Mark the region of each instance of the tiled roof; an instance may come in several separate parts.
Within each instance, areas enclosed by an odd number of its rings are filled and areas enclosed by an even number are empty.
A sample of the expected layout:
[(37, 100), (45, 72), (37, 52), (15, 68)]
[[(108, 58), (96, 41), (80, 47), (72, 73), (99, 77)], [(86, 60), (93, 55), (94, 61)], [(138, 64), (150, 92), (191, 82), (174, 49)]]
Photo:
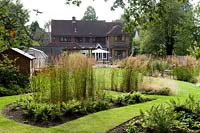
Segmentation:
[(122, 31), (122, 26), (118, 25), (116, 25), (112, 27), (110, 31), (107, 32), (107, 35), (122, 35), (123, 34)]
[(55, 36), (66, 35), (83, 36), (90, 36), (101, 37), (105, 37), (107, 34), (113, 27), (117, 25), (121, 27), (124, 25), (122, 23), (114, 22), (96, 21), (88, 21), (74, 20), (76, 21), (70, 20), (52, 20), (52, 25), (51, 23), (52, 29), (52, 35)]
[(47, 46), (52, 47), (64, 47), (66, 49), (71, 50), (75, 49), (74, 50), (78, 49), (76, 50), (80, 50), (81, 48), (77, 43), (73, 42), (53, 42), (55, 43), (51, 43)]

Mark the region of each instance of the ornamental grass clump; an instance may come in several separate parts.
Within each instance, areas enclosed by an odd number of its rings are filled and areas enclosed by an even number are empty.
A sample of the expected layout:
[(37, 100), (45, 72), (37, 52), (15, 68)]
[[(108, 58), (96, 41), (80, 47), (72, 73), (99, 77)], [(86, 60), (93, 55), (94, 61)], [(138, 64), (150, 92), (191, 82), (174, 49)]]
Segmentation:
[(50, 68), (50, 70), (45, 73), (38, 74), (38, 75), (32, 78), (31, 83), (31, 87), (34, 91), (35, 92), (33, 95), (35, 99), (40, 101), (44, 100), (43, 98), (47, 99), (48, 101), (49, 102), (55, 104), (69, 101), (74, 99), (75, 100), (81, 101), (88, 100), (94, 100), (96, 93), (95, 87), (94, 74), (92, 66), (93, 64), (93, 60), (84, 56), (85, 55), (77, 54), (71, 54), (68, 56), (62, 56), (55, 60), (55, 65)]
[(140, 83), (141, 83), (143, 79), (143, 75), (145, 74), (147, 70), (147, 66), (148, 60), (146, 56), (137, 56), (135, 57), (128, 57), (128, 58), (123, 60), (121, 64), (120, 77), (121, 77), (120, 81), (118, 78), (118, 80), (120, 83), (120, 87), (123, 92), (130, 92), (137, 91), (138, 88)]

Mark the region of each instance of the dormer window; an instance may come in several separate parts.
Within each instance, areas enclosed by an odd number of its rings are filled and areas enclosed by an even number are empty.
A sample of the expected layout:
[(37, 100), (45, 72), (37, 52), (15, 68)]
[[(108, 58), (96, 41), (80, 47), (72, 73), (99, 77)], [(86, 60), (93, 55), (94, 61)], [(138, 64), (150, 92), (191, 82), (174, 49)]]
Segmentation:
[(64, 41), (64, 37), (60, 37), (59, 39), (61, 43), (62, 42)]
[(116, 36), (114, 37), (115, 41), (119, 42), (124, 41), (125, 41), (125, 37), (123, 36)]
[(88, 43), (90, 42), (90, 37), (85, 37), (85, 42)]
[(52, 39), (53, 43), (54, 42), (56, 41), (56, 37), (54, 36)]
[(79, 42), (77, 43), (83, 42), (83, 38), (81, 37), (75, 37), (75, 42)]
[(71, 37), (64, 37), (64, 42), (71, 42)]
[(71, 37), (64, 37), (62, 36), (59, 38), (60, 42), (71, 42)]

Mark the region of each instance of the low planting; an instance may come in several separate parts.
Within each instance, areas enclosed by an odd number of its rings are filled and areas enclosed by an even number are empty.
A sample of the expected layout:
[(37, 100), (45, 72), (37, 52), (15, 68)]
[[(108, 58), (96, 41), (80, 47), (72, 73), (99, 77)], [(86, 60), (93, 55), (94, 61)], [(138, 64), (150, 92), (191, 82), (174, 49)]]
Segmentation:
[(17, 114), (23, 119), (20, 120), (15, 117), (11, 118), (24, 123), (24, 121), (28, 124), (36, 125), (37, 126), (48, 127), (53, 126), (72, 120), (88, 114), (117, 107), (125, 106), (133, 104), (141, 103), (153, 100), (152, 98), (148, 98), (138, 92), (135, 92), (131, 94), (123, 94), (116, 97), (104, 95), (100, 98), (98, 100), (90, 101), (83, 101), (73, 100), (65, 102), (63, 102), (60, 104), (52, 104), (41, 102), (39, 103), (34, 100), (31, 96), (27, 95), (26, 97), (19, 100), (15, 102), (8, 106), (6, 107), (10, 110), (8, 112), (4, 112), (8, 117), (12, 115), (16, 112), (21, 112), (21, 114)]
[(142, 94), (138, 92), (135, 92), (131, 94), (130, 93), (121, 95), (122, 96), (118, 96), (115, 101), (112, 102), (116, 103), (114, 104), (120, 106), (124, 106), (137, 103), (141, 103), (152, 100), (153, 99), (147, 98), (145, 98), (143, 94), (142, 96)]
[(174, 133), (179, 132), (199, 132), (200, 128), (200, 116), (199, 114), (200, 110), (200, 106), (199, 101), (194, 99), (194, 97), (190, 96), (188, 98), (185, 102), (182, 102), (172, 101), (168, 104), (163, 104), (156, 106), (152, 106), (150, 110), (145, 112), (141, 112), (140, 119), (136, 118), (131, 121), (127, 124), (127, 129), (125, 129), (127, 133), (143, 132), (147, 132), (151, 133), (158, 132)]

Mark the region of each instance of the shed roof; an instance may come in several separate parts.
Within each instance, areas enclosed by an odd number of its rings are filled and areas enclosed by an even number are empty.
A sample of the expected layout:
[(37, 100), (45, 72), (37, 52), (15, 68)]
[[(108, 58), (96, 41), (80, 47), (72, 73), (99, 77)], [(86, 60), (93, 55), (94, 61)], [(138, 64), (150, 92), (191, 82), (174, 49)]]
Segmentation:
[(36, 58), (35, 57), (17, 48), (11, 48), (12, 50), (28, 58), (32, 60)]
[(35, 51), (40, 53), (44, 58), (48, 58), (48, 56), (41, 50), (34, 48), (30, 47), (27, 52), (30, 53), (30, 51)]

